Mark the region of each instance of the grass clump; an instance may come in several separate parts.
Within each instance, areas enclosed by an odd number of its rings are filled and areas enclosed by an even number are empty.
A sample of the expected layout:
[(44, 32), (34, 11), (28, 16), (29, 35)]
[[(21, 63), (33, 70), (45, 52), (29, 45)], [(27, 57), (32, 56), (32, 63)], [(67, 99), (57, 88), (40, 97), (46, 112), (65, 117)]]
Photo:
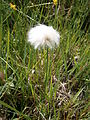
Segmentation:
[[(89, 119), (90, 115), (89, 108), (90, 103), (89, 102), (89, 77), (90, 79), (89, 70), (89, 36), (90, 38), (89, 32), (90, 28), (89, 27), (89, 0), (84, 1), (82, 0), (73, 1), (67, 0), (59, 1), (55, 6), (51, 0), (48, 4), (46, 0), (42, 1), (31, 1), (27, 0), (23, 1), (15, 1), (15, 0), (11, 3), (11, 1), (7, 0), (8, 1), (2, 0), (0, 3), (0, 118), (7, 120), (41, 120), (85, 120)], [(46, 62), (47, 56), (46, 54), (47, 50), (45, 49), (39, 51), (34, 49), (27, 41), (27, 33), (30, 27), (34, 26), (39, 23), (43, 23), (44, 24), (53, 26), (60, 34), (60, 43), (59, 47), (58, 47), (53, 50), (48, 49), (48, 68)], [(45, 85), (46, 71), (48, 80), (46, 86)], [(10, 3), (16, 6), (11, 7)]]

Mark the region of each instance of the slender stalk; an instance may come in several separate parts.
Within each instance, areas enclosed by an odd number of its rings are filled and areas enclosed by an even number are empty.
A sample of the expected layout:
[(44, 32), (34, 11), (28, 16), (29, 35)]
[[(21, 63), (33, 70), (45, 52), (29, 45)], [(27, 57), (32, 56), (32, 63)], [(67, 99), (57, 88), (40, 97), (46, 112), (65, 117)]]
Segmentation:
[(9, 27), (8, 30), (8, 35), (7, 48), (7, 58), (6, 62), (7, 60), (6, 65), (6, 81), (7, 79), (7, 69), (8, 63), (7, 65), (8, 61), (9, 49), (9, 40), (10, 36)]
[(2, 42), (2, 17), (1, 15), (1, 19), (0, 28), (0, 57), (1, 55), (1, 50), (2, 46), (1, 48)]
[(48, 48), (47, 46), (47, 50), (46, 59), (46, 72), (45, 85), (45, 90), (47, 93), (47, 88), (48, 76)]

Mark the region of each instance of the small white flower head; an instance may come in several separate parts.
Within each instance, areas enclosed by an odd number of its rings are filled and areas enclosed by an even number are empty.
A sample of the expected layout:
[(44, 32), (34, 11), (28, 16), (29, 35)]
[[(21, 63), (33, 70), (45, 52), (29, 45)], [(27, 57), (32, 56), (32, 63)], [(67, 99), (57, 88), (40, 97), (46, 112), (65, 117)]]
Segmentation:
[(38, 26), (31, 28), (29, 32), (28, 33), (28, 40), (31, 44), (32, 45), (33, 45), (35, 49), (42, 47), (48, 46), (47, 47), (53, 48), (57, 45), (58, 47), (59, 43), (60, 37), (59, 33), (55, 30), (54, 30), (52, 26), (48, 26), (40, 24)]

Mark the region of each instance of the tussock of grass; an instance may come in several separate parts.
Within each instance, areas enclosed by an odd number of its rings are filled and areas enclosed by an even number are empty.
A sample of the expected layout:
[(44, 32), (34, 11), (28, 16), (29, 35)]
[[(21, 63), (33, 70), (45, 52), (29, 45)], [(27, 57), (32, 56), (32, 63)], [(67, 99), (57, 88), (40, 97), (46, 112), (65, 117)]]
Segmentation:
[[(1, 0), (0, 5), (0, 118), (7, 120), (17, 120), (15, 119), (24, 120), (80, 120), (89, 119), (90, 115), (89, 108), (89, 77), (90, 79), (89, 72), (89, 40), (90, 37), (89, 32), (90, 28), (89, 27), (89, 19), (88, 21), (89, 13), (89, 9), (88, 0), (84, 1), (82, 0), (72, 1), (68, 0), (58, 1), (58, 5), (54, 6), (52, 0), (51, 3), (47, 3), (46, 0), (42, 1), (31, 1), (27, 0), (23, 1), (13, 1), (13, 5), (15, 5), (16, 9), (10, 8), (10, 1)], [(39, 50), (35, 50), (27, 41), (27, 33), (30, 27), (34, 27), (37, 23), (41, 23), (53, 26), (60, 34), (60, 43), (59, 47), (52, 50), (48, 49), (48, 57), (47, 54), (47, 50), (45, 49)], [(48, 66), (47, 63), (47, 56), (48, 58)], [(45, 79), (47, 79), (46, 84)]]

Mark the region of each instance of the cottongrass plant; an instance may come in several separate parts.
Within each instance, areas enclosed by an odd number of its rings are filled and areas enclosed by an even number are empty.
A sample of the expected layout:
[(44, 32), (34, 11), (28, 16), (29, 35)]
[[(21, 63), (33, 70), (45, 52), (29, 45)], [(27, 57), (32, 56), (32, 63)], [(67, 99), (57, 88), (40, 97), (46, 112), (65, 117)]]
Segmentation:
[(32, 45), (33, 45), (35, 49), (42, 47), (48, 46), (46, 47), (54, 48), (56, 44), (58, 47), (59, 43), (60, 37), (59, 33), (55, 30), (54, 30), (52, 26), (48, 26), (41, 24), (40, 24), (35, 27), (30, 29), (30, 31), (28, 33), (28, 40), (31, 44)]
[(48, 78), (48, 47), (52, 49), (56, 47), (54, 46), (58, 46), (59, 44), (60, 37), (59, 32), (58, 33), (55, 29), (54, 30), (52, 26), (48, 26), (41, 24), (38, 25), (33, 28), (32, 27), (28, 33), (28, 40), (31, 44), (32, 45), (33, 45), (35, 49), (46, 48), (47, 50), (46, 59), (47, 57), (46, 68), (46, 73), (45, 77), (46, 75), (45, 80), (45, 88), (46, 90), (45, 90), (47, 93), (47, 88)]

